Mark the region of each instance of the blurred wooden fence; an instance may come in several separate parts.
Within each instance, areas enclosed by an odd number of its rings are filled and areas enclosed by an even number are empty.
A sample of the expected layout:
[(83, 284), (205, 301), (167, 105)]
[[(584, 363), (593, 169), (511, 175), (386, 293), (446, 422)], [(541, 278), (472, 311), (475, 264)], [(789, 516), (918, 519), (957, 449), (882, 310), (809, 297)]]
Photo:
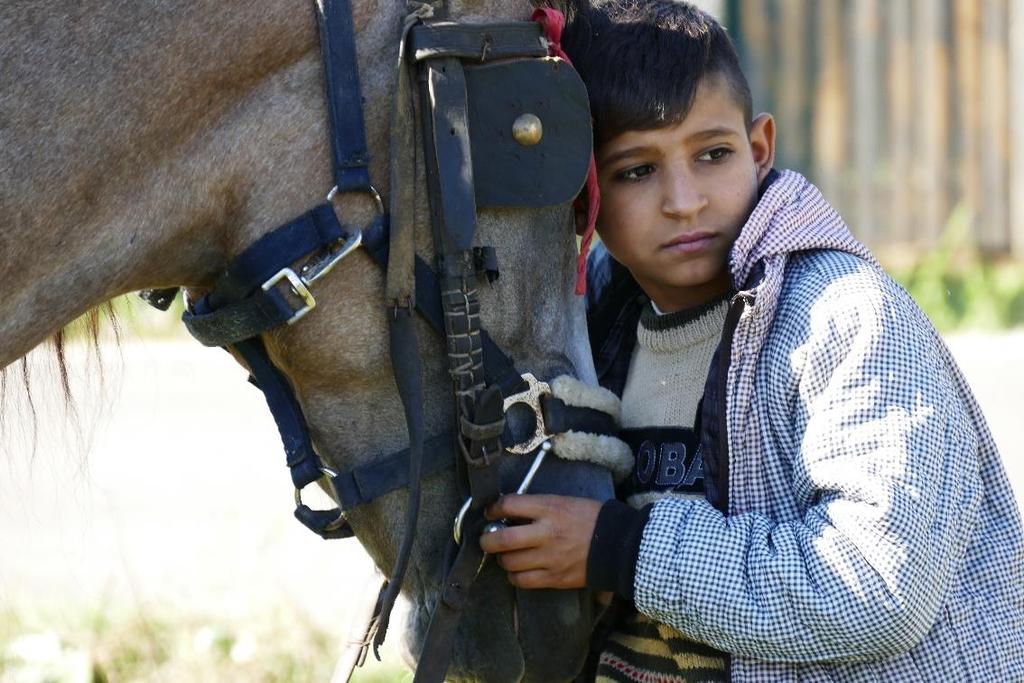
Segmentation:
[(955, 209), (967, 219), (972, 242), (982, 251), (1024, 257), (1024, 0), (727, 0), (719, 3), (722, 19), (737, 42), (754, 95), (755, 111), (772, 111), (778, 120), (778, 165), (806, 171), (840, 210), (857, 236), (880, 249), (896, 245), (932, 246), (938, 242)]

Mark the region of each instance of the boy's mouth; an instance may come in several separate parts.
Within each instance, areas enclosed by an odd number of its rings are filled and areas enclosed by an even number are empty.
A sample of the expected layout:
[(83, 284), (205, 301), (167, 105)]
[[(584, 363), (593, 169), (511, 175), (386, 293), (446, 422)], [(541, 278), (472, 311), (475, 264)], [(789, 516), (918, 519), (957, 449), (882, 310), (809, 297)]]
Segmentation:
[(695, 232), (685, 233), (674, 238), (668, 242), (662, 245), (662, 249), (680, 253), (691, 253), (698, 252), (706, 248), (716, 236), (715, 233), (708, 231), (693, 231)]

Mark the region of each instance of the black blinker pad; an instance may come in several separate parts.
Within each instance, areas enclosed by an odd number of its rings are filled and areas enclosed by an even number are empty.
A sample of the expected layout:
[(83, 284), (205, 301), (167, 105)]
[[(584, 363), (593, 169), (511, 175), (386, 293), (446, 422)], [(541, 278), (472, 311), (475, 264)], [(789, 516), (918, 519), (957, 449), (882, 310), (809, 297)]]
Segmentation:
[[(468, 117), (476, 201), (477, 207), (537, 207), (558, 205), (571, 201), (580, 191), (586, 179), (592, 150), (592, 130), (588, 96), (582, 80), (573, 68), (560, 59), (544, 58), (516, 60), (465, 66), (469, 110)], [(528, 113), (537, 116), (541, 121), (543, 133), (540, 142), (532, 146), (524, 146), (513, 138), (513, 124), (519, 116)]]

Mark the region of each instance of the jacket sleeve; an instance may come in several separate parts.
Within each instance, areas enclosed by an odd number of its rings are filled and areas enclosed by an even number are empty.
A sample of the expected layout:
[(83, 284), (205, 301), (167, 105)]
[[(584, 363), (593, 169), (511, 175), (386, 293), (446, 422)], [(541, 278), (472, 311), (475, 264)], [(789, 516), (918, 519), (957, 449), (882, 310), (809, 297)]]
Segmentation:
[(890, 283), (856, 281), (824, 289), (802, 313), (781, 310), (771, 331), (775, 338), (758, 360), (755, 399), (759, 405), (756, 443), (749, 434), (731, 435), (732, 448), (744, 451), (746, 472), (733, 471), (730, 486), (745, 486), (753, 510), (726, 517), (704, 501), (665, 500), (655, 504), (643, 534), (636, 571), (635, 598), (640, 612), (724, 651), (757, 659), (792, 662), (872, 660), (911, 650), (932, 627), (971, 538), (981, 498), (974, 430), (944, 365), (929, 323), (901, 289)]

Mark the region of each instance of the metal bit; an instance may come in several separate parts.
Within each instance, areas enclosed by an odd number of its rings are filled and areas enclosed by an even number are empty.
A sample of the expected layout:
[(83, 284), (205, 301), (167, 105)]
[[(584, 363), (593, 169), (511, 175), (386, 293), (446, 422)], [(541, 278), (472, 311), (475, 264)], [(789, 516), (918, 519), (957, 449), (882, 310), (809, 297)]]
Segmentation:
[[(541, 445), (539, 450), (532, 463), (515, 493), (519, 495), (526, 493), (531, 485), (536, 474), (548, 453), (552, 448), (550, 441), (544, 441)], [(508, 520), (502, 519), (490, 523), (483, 528), (482, 534), (488, 534), (508, 527)]]

